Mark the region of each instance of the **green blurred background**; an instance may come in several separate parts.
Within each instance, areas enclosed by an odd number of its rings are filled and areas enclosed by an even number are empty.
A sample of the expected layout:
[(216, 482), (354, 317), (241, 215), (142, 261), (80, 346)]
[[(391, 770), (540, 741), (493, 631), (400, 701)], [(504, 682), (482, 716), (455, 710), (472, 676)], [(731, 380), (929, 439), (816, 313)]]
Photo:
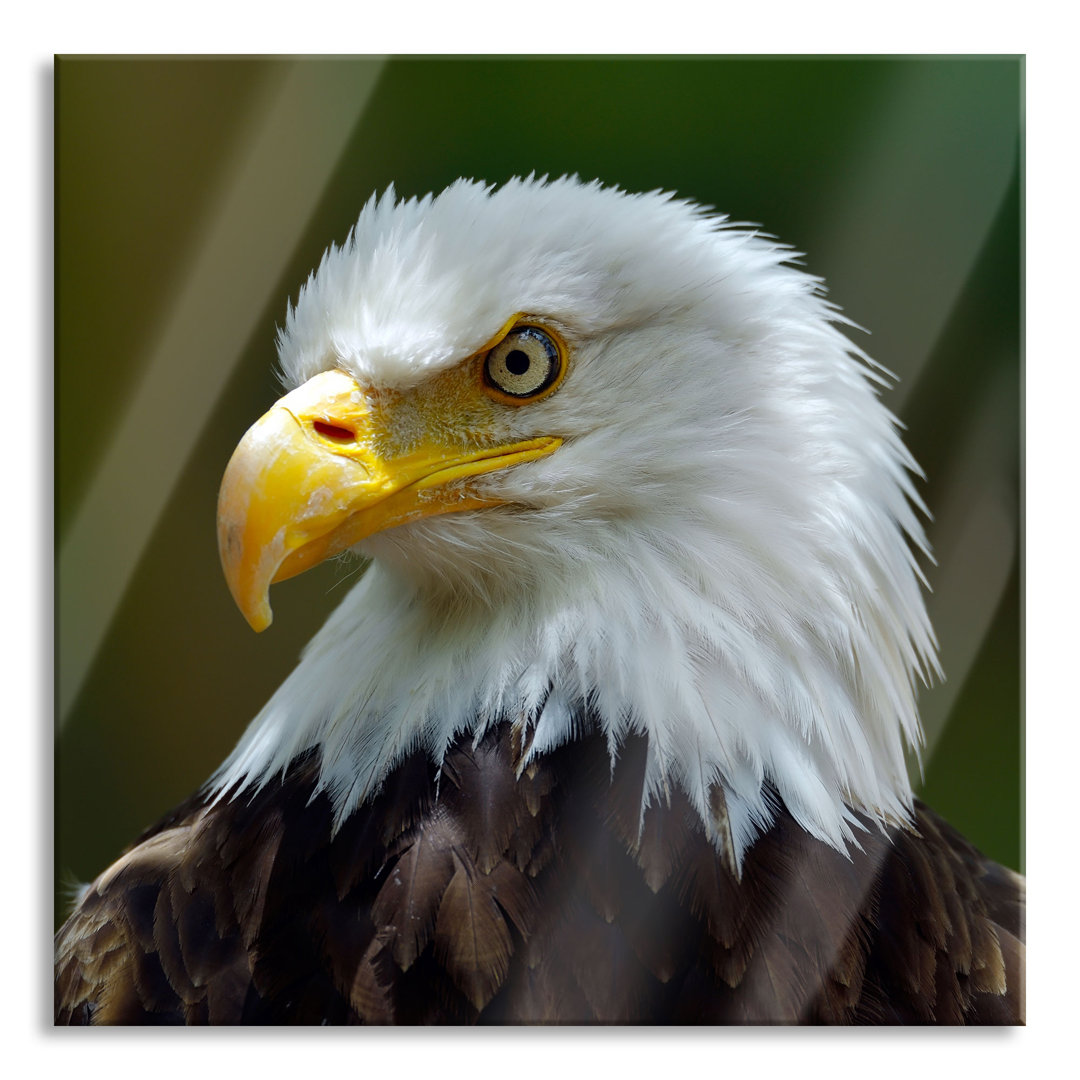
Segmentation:
[(342, 241), (367, 196), (393, 183), (403, 196), (436, 191), (462, 174), (496, 182), (523, 173), (575, 173), (635, 190), (665, 188), (756, 224), (795, 247), (849, 317), (873, 333), (855, 338), (902, 380), (886, 400), (908, 427), (907, 441), (928, 475), (922, 491), (934, 513), (931, 611), (948, 680), (921, 695), (928, 743), (919, 793), (989, 854), (1022, 870), (1021, 558), (1022, 62), (1019, 58), (735, 58), (631, 59), (162, 60), (63, 58), (56, 63), (56, 435), (57, 659), (55, 857), (58, 884), (94, 877), (139, 831), (208, 778), (351, 582), (336, 562), (274, 588), (274, 627), (256, 637), (234, 608), (219, 570), (214, 517), (219, 477), (238, 438), (276, 397), (274, 337), (286, 305), (331, 240)]

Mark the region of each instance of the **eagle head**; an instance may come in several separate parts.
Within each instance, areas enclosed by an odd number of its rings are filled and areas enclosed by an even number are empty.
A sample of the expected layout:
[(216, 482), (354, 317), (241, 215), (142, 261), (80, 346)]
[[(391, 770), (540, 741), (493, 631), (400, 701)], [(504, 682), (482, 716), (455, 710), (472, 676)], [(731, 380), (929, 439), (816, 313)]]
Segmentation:
[(240, 608), (256, 630), (270, 624), (269, 585), (340, 553), (355, 552), (371, 563), (211, 782), (223, 793), (265, 783), (306, 748), (320, 748), (320, 780), (341, 820), (364, 802), (404, 754), (423, 747), (437, 766), (454, 738), (509, 720), (526, 736), (522, 765), (588, 728), (603, 730), (614, 761), (630, 732), (647, 735), (648, 759), (641, 811), (673, 784), (681, 786), (710, 828), (721, 791), (736, 860), (772, 818), (779, 798), (808, 832), (843, 850), (862, 812), (883, 823), (907, 819), (912, 801), (903, 752), (919, 740), (915, 683), (936, 670), (935, 643), (923, 602), (915, 550), (927, 551), (910, 475), (917, 470), (878, 394), (887, 378), (848, 338), (819, 281), (792, 265), (790, 249), (666, 193), (630, 194), (595, 183), (527, 178), (496, 188), (460, 180), (436, 197), (398, 201), (392, 191), (368, 202), (344, 244), (330, 248), (289, 309), (277, 346), (287, 393), (244, 437), (225, 473), (219, 505), (219, 538), (225, 574)]

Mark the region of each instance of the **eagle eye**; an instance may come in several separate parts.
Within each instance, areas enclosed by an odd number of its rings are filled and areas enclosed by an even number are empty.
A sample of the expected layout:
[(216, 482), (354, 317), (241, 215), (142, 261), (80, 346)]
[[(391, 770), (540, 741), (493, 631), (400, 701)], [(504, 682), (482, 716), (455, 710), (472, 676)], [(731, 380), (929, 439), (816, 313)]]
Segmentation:
[(486, 384), (495, 391), (500, 399), (515, 403), (533, 400), (554, 388), (562, 375), (565, 365), (565, 354), (560, 342), (551, 332), (534, 325), (517, 325), (487, 352), (484, 361), (484, 379)]

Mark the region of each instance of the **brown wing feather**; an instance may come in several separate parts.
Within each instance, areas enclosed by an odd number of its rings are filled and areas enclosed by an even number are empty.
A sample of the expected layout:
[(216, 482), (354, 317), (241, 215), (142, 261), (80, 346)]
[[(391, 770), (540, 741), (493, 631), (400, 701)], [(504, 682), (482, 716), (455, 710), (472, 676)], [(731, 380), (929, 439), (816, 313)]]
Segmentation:
[(455, 865), (452, 851), (455, 834), (442, 815), (434, 815), (431, 820), (420, 822), (411, 840), (388, 872), (372, 906), (372, 920), (379, 926), (395, 960), (402, 971), (407, 970), (431, 941), (441, 903), (455, 873)]
[(505, 725), (449, 751), (437, 789), (432, 766), (418, 753), (395, 770), (376, 797), (335, 831), (329, 799), (316, 793), (318, 760), (310, 754), (297, 760), (283, 779), (212, 806), (196, 797), (146, 834), (90, 887), (56, 939), (56, 1018), (58, 1023), (1023, 1023), (1024, 1010), (1024, 885), (1021, 877), (989, 861), (925, 807), (917, 807), (914, 829), (883, 832), (868, 824), (850, 858), (812, 839), (785, 812), (750, 851), (738, 877), (714, 822), (712, 840), (681, 792), (641, 813), (646, 740), (628, 739), (613, 773), (603, 738), (585, 737), (521, 768), (522, 740)]

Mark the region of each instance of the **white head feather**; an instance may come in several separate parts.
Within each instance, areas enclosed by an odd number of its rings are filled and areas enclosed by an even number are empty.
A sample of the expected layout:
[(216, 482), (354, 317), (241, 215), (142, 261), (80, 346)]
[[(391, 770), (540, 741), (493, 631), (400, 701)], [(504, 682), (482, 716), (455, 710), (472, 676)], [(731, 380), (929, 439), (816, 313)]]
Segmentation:
[(907, 818), (912, 801), (903, 748), (920, 740), (914, 682), (938, 667), (910, 542), (927, 552), (909, 472), (917, 470), (876, 390), (886, 381), (843, 334), (817, 280), (790, 266), (791, 251), (666, 194), (632, 195), (567, 178), (550, 183), (529, 178), (493, 189), (461, 180), (436, 197), (397, 203), (392, 191), (366, 205), (344, 246), (331, 248), (301, 291), (279, 340), (280, 364), (290, 386), (335, 366), (371, 385), (411, 386), (475, 353), (517, 311), (545, 317), (563, 331), (573, 364), (558, 392), (525, 408), (507, 410), (506, 436), (560, 435), (566, 442), (553, 455), (483, 479), (510, 505), (427, 518), (373, 537), (358, 546), (374, 562), (305, 651), (302, 662), (258, 716), (212, 782), (218, 790), (267, 781), (307, 746), (322, 747), (322, 780), (342, 818), (364, 802), (404, 753), (422, 746), (438, 764), (452, 738), (503, 717), (528, 719), (534, 756), (574, 737), (586, 703), (615, 755), (628, 731), (648, 733), (647, 803), (672, 782), (682, 786), (707, 822), (710, 785), (723, 784), (737, 859), (772, 817), (770, 783), (803, 828), (842, 850), (852, 835), (852, 807), (884, 821)]

